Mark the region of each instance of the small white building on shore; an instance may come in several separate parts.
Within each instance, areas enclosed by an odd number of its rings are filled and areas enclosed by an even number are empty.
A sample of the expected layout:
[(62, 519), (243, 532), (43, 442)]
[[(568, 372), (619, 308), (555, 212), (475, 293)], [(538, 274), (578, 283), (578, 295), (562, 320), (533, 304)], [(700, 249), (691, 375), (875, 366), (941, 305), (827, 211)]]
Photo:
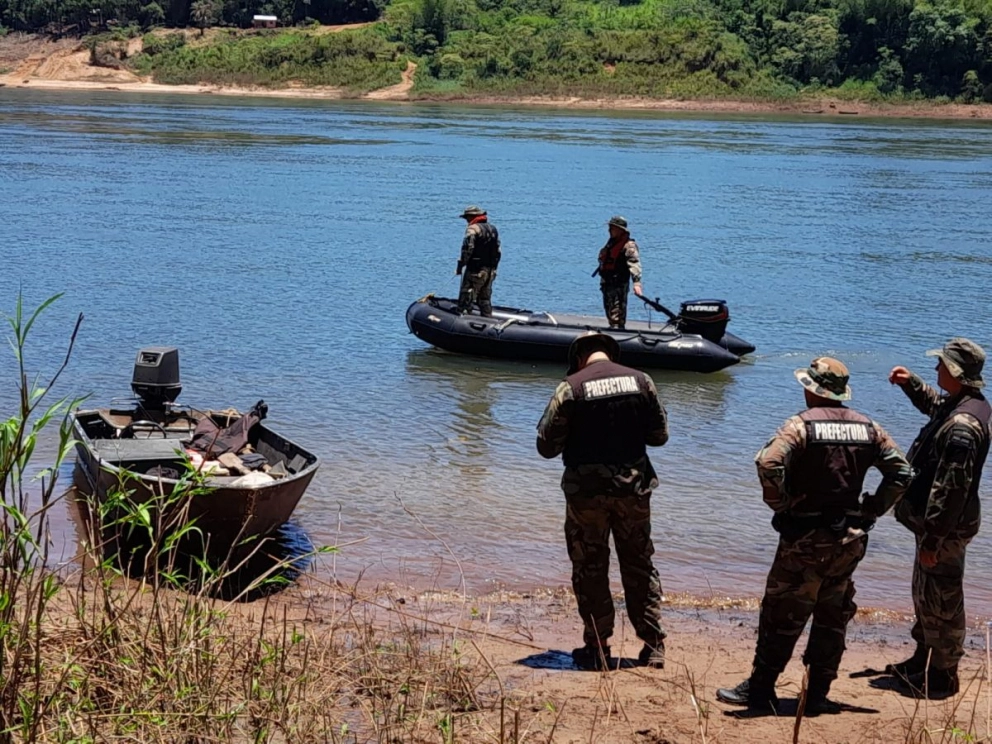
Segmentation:
[(254, 15), (252, 24), (254, 28), (276, 28), (278, 19), (277, 16), (271, 15)]

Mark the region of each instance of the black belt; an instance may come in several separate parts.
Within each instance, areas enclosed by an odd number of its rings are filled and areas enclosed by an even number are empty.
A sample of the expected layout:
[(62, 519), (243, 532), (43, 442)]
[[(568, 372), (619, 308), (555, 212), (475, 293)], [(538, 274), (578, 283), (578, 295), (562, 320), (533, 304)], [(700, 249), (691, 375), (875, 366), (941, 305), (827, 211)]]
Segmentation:
[(876, 519), (860, 515), (836, 514), (801, 515), (784, 513), (775, 513), (772, 522), (772, 526), (782, 537), (788, 540), (796, 540), (816, 530), (824, 530), (836, 534), (839, 538), (847, 533), (848, 528), (862, 529), (867, 532), (873, 529)]

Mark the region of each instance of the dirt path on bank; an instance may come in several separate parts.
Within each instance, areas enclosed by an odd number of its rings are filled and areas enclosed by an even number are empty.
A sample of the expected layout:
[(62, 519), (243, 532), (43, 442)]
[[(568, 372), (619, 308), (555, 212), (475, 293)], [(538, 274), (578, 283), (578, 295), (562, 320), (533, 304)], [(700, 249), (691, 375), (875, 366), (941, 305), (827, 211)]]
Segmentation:
[(400, 83), (392, 86), (373, 91), (363, 97), (370, 100), (409, 100), (409, 93), (413, 87), (414, 83), (414, 75), (418, 66), (412, 61), (408, 61), (406, 69), (401, 73), (402, 79)]

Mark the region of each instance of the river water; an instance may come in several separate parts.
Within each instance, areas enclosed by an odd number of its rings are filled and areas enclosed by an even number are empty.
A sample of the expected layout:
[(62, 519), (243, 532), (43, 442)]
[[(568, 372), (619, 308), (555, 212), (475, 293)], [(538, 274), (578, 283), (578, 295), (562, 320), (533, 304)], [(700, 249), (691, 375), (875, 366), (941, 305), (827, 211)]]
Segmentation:
[[(32, 369), (56, 363), (77, 312), (87, 316), (61, 391), (92, 394), (94, 402), (127, 393), (134, 354), (141, 345), (179, 345), (186, 402), (214, 408), (268, 401), (272, 425), (320, 454), (324, 463), (295, 516), (316, 543), (356, 542), (335, 557), (341, 577), (455, 588), (462, 574), (470, 591), (567, 584), (569, 569), (563, 543), (559, 461), (543, 461), (534, 450), (535, 425), (563, 369), (462, 358), (430, 350), (406, 331), (403, 311), (426, 292), (456, 293), (454, 267), (464, 223), (456, 217), (468, 202), (485, 205), (501, 233), (505, 253), (495, 289), (497, 303), (548, 311), (601, 312), (597, 283), (589, 276), (610, 215), (625, 214), (642, 249), (646, 291), (670, 305), (698, 297), (725, 297), (731, 305), (732, 330), (759, 347), (746, 362), (718, 374), (655, 373), (671, 422), (671, 442), (653, 454), (662, 482), (654, 501), (656, 559), (666, 588), (703, 595), (759, 595), (776, 544), (751, 461), (758, 447), (804, 400), (791, 372), (818, 354), (837, 355), (850, 365), (857, 408), (877, 417), (905, 448), (924, 421), (885, 379), (890, 366), (906, 363), (933, 381), (932, 362), (922, 354), (952, 335), (967, 335), (992, 348), (987, 309), (992, 278), (992, 128), (974, 123), (713, 117), (233, 99), (0, 91), (1, 309), (10, 313), (19, 288), (32, 305), (58, 290), (66, 295), (39, 322), (31, 344)], [(908, 608), (912, 537), (889, 518), (877, 527), (858, 578), (861, 605)], [(970, 610), (992, 615), (992, 528), (987, 528), (971, 549), (968, 582)], [(55, 515), (56, 550), (70, 556), (76, 527), (67, 512)], [(13, 357), (0, 356), (1, 379), (13, 380)], [(12, 387), (0, 386), (2, 411), (13, 406)]]

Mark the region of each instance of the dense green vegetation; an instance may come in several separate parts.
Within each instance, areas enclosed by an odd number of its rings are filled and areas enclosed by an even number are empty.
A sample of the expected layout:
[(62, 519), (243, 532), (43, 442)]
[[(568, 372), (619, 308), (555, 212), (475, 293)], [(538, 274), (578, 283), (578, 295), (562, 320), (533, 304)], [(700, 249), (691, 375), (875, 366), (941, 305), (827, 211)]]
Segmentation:
[(233, 32), (221, 33), (208, 44), (187, 43), (184, 35), (175, 33), (163, 36), (149, 34), (144, 37), (144, 52), (131, 62), (138, 73), (153, 75), (157, 82), (176, 84), (200, 82), (233, 85), (283, 85), (292, 81), (309, 86), (323, 85), (345, 87), (357, 92), (368, 91), (399, 82), (400, 72), (407, 64), (397, 47), (383, 35), (381, 26), (347, 33), (316, 34), (297, 31), (241, 36)]
[(317, 34), (304, 31), (223, 36), (210, 44), (155, 38), (134, 64), (165, 82), (220, 81), (277, 84), (290, 80), (365, 89), (396, 82), (407, 58), (419, 61), (415, 92), (438, 95), (474, 92), (517, 94), (628, 95), (691, 97), (786, 97), (826, 90), (853, 98), (948, 98), (965, 101), (992, 101), (992, 0), (391, 0), (313, 0), (301, 3), (287, 0), (162, 0), (163, 4), (141, 0), (0, 0), (0, 23), (9, 28), (28, 29), (69, 22), (89, 27), (93, 11), (124, 25), (245, 26), (254, 12), (274, 12), (282, 21), (336, 23), (380, 18), (381, 24), (342, 34)]

